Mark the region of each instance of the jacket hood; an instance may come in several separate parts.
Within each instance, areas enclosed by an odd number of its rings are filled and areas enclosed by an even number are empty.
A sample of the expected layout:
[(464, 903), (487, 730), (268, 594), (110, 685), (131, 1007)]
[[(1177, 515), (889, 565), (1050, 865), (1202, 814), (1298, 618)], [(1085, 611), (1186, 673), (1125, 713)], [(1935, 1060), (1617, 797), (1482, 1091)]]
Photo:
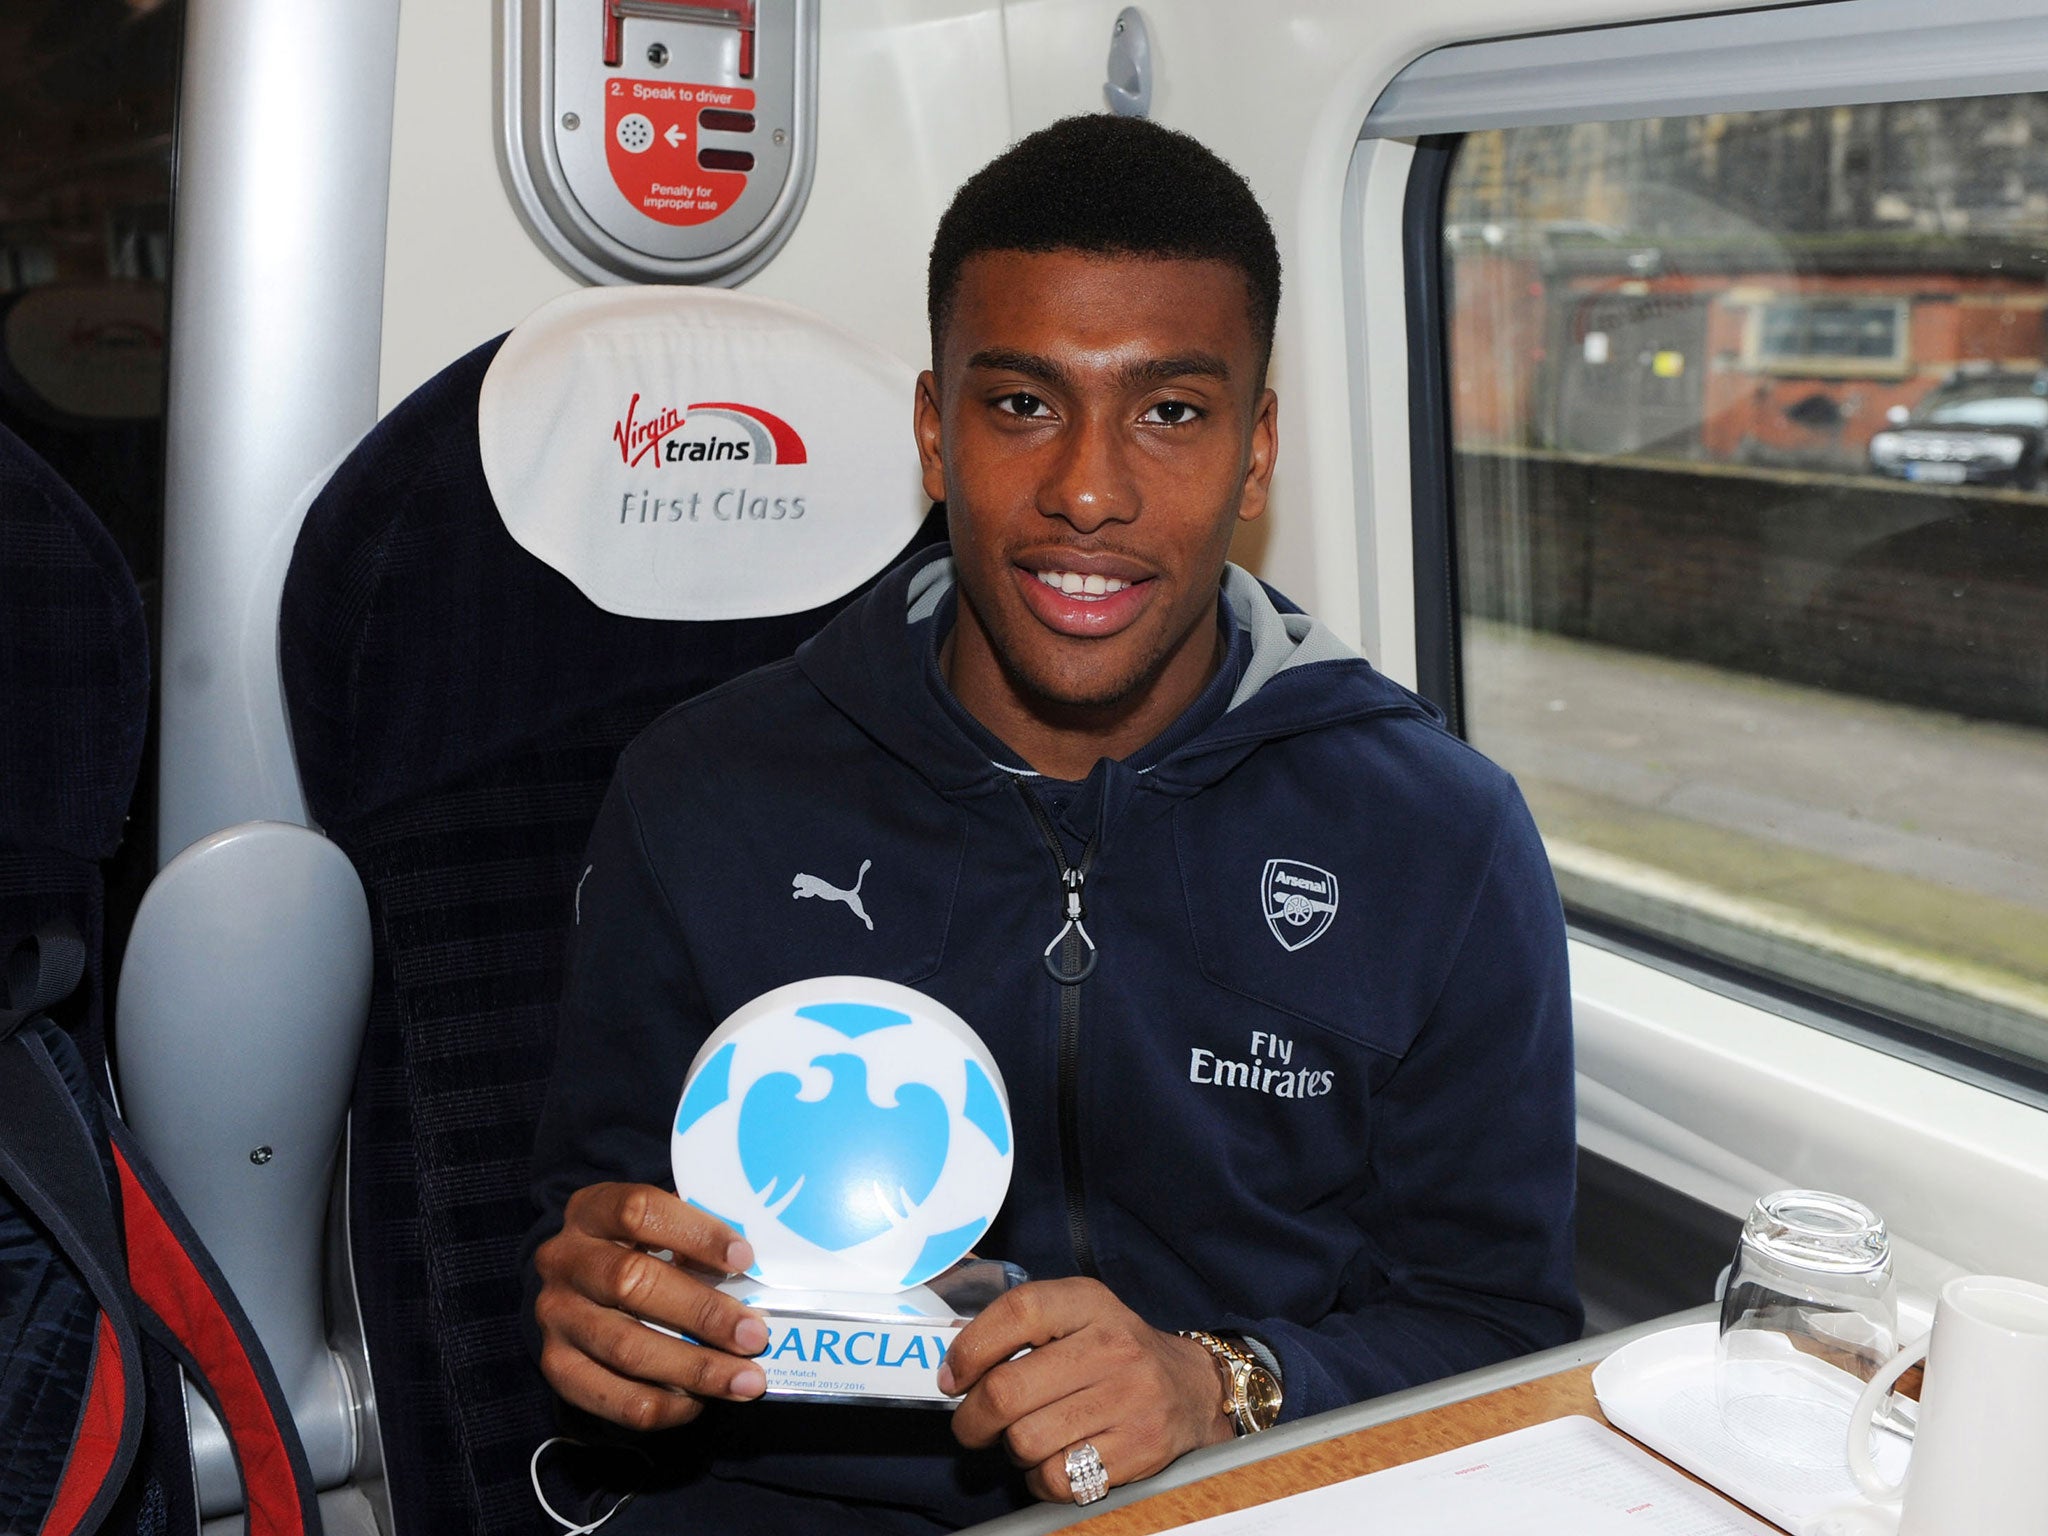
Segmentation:
[[(956, 583), (950, 547), (942, 543), (913, 554), (797, 651), (796, 663), (823, 695), (883, 748), (912, 766), (943, 793), (966, 794), (999, 790), (1009, 779), (960, 728), (933, 694), (934, 672), (926, 666), (930, 642), (927, 627)], [(1225, 714), (1144, 772), (1156, 787), (1190, 792), (1218, 779), (1266, 740), (1373, 716), (1408, 717), (1443, 724), (1437, 707), (1385, 677), (1322, 624), (1236, 565), (1226, 565), (1221, 595), (1250, 639), (1250, 658)]]

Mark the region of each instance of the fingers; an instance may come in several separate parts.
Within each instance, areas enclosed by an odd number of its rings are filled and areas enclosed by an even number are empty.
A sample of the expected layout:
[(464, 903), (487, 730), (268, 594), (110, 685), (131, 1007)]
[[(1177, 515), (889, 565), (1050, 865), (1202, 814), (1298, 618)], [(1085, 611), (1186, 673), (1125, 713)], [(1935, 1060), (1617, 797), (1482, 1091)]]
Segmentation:
[(620, 1311), (591, 1304), (562, 1309), (553, 1319), (555, 1325), (545, 1336), (544, 1351), (554, 1345), (587, 1359), (620, 1379), (703, 1397), (744, 1400), (759, 1396), (766, 1386), (762, 1368), (751, 1359), (663, 1333)]
[(1135, 1396), (1112, 1383), (1054, 1404), (1010, 1427), (1004, 1442), (1012, 1462), (1026, 1469), (1025, 1482), (1035, 1497), (1050, 1501), (1072, 1501), (1073, 1495), (1066, 1469), (1067, 1452), (1092, 1443), (1103, 1463), (1110, 1488), (1152, 1477), (1191, 1448), (1179, 1435), (1177, 1419), (1168, 1401)]
[(1040, 1498), (1070, 1498), (1064, 1457), (1076, 1445), (1090, 1441), (1103, 1457), (1111, 1485), (1151, 1476), (1188, 1450), (1230, 1435), (1213, 1357), (1197, 1343), (1151, 1328), (1096, 1282), (1075, 1280), (1020, 1286), (995, 1302), (955, 1339), (941, 1383), (966, 1393), (954, 1415), (953, 1434), (969, 1448), (1000, 1443)]
[(598, 1314), (620, 1331), (603, 1338), (574, 1329), (552, 1331), (544, 1340), (540, 1360), (544, 1376), (563, 1400), (613, 1422), (642, 1432), (666, 1428), (695, 1419), (705, 1400), (716, 1396), (742, 1401), (760, 1396), (766, 1384), (758, 1365), (662, 1335), (618, 1313)]
[(677, 1259), (723, 1274), (742, 1272), (755, 1262), (751, 1245), (724, 1223), (664, 1190), (645, 1184), (607, 1183), (587, 1187), (573, 1194), (565, 1210), (564, 1232), (577, 1231), (595, 1237), (673, 1253)]
[[(574, 1271), (545, 1282), (534, 1304), (542, 1339), (541, 1363), (544, 1374), (565, 1398), (617, 1422), (640, 1428), (679, 1423), (695, 1414), (692, 1404), (660, 1401), (677, 1394), (747, 1400), (765, 1391), (765, 1374), (750, 1358), (766, 1345), (766, 1325), (732, 1300), (649, 1255), (588, 1239), (576, 1239), (592, 1257), (591, 1270), (603, 1274), (622, 1255), (640, 1265), (669, 1270), (668, 1283), (643, 1301), (631, 1283), (609, 1286)], [(620, 1304), (620, 1296), (631, 1298), (650, 1318), (694, 1335), (694, 1340), (670, 1336), (641, 1321), (641, 1314)], [(558, 1253), (549, 1268), (563, 1266)]]
[[(1103, 1464), (1109, 1488), (1144, 1480), (1164, 1469), (1176, 1457), (1165, 1441), (1128, 1424), (1075, 1433), (1026, 1470), (1025, 1483), (1033, 1496), (1043, 1501), (1074, 1502), (1072, 1483), (1066, 1471), (1067, 1454), (1083, 1445), (1093, 1445)], [(1113, 1402), (1105, 1410), (1114, 1414)]]
[[(955, 1434), (970, 1446), (1000, 1443), (1011, 1462), (1025, 1470), (1027, 1487), (1041, 1500), (1066, 1501), (1073, 1497), (1065, 1469), (1066, 1453), (1084, 1443), (1093, 1443), (1103, 1460), (1112, 1486), (1152, 1476), (1184, 1450), (1173, 1438), (1173, 1417), (1166, 1403), (1133, 1390), (1128, 1378), (1119, 1373), (1071, 1391), (1073, 1363), (1059, 1360), (1060, 1354), (1078, 1352), (1070, 1339), (992, 1370), (955, 1414)], [(983, 1427), (964, 1432), (961, 1417), (986, 1413), (998, 1419), (1017, 1414), (989, 1432)]]
[[(1088, 1389), (1098, 1379), (1096, 1362), (1071, 1341), (1056, 1341), (988, 1370), (967, 1392), (953, 1416), (952, 1433), (964, 1446), (978, 1450), (1002, 1440), (1011, 1428)], [(1019, 1465), (1029, 1465), (1049, 1454), (1049, 1450), (1020, 1458)]]
[(595, 1326), (584, 1314), (596, 1310), (657, 1324), (688, 1336), (696, 1343), (739, 1356), (752, 1356), (767, 1346), (767, 1330), (761, 1318), (732, 1297), (657, 1256), (632, 1247), (566, 1231), (545, 1243), (534, 1258), (542, 1283), (535, 1302), (535, 1317), (545, 1339), (552, 1332), (574, 1332), (587, 1339)]
[(1013, 1462), (1029, 1467), (1092, 1432), (1113, 1425), (1135, 1426), (1146, 1436), (1165, 1429), (1178, 1405), (1145, 1334), (1105, 1327), (1055, 1341), (989, 1370), (954, 1413), (953, 1432), (962, 1444), (974, 1449), (1002, 1441)]
[[(767, 1327), (757, 1315), (680, 1265), (647, 1250), (656, 1246), (674, 1252), (679, 1261), (719, 1272), (752, 1262), (751, 1250), (725, 1225), (656, 1188), (603, 1184), (580, 1192), (569, 1202), (564, 1228), (536, 1251), (535, 1264), (541, 1283), (534, 1314), (542, 1336), (541, 1366), (550, 1383), (570, 1403), (637, 1430), (672, 1426), (696, 1417), (704, 1398), (750, 1399), (765, 1391), (765, 1374), (749, 1358), (767, 1346)], [(647, 1324), (689, 1335), (676, 1338)]]
[(1013, 1358), (1021, 1350), (1039, 1348), (1125, 1310), (1111, 1292), (1097, 1281), (1076, 1278), (1025, 1283), (1002, 1294), (957, 1336), (948, 1351), (939, 1382), (943, 1391), (968, 1393), (989, 1371)]
[[(545, 1244), (534, 1260), (543, 1282), (542, 1297), (561, 1290), (599, 1307), (616, 1310), (680, 1332), (701, 1343), (747, 1356), (765, 1347), (768, 1338), (762, 1320), (733, 1297), (654, 1254), (616, 1243), (565, 1233)], [(549, 1319), (536, 1303), (536, 1313), (545, 1328)]]
[(1067, 1452), (1092, 1444), (1103, 1464), (1108, 1488), (1143, 1479), (1160, 1469), (1156, 1466), (1144, 1471), (1134, 1470), (1123, 1436), (1117, 1431), (1100, 1431), (1063, 1447), (1027, 1472), (1025, 1478), (1026, 1487), (1036, 1499), (1049, 1502), (1077, 1502), (1066, 1466)]

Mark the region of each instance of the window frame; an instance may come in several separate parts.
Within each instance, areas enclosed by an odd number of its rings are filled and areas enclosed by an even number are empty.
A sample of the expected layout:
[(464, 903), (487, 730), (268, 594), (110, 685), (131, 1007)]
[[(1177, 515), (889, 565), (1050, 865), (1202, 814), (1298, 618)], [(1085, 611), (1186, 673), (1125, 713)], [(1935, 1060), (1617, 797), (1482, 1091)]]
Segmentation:
[(1366, 116), (1361, 138), (1411, 138), (1507, 128), (2025, 93), (2048, 89), (2048, 18), (2029, 0), (1951, 0), (1932, 16), (1921, 0), (1810, 0), (1692, 16), (1448, 45), (1421, 55), (1387, 82)]
[[(1961, 0), (1946, 14), (1970, 33), (1967, 48), (1934, 46), (1931, 35), (1943, 29), (1897, 0), (1833, 0), (1788, 11), (1734, 13), (1444, 47), (1417, 60), (1391, 82), (1370, 112), (1361, 140), (1399, 136), (1415, 146), (1401, 211), (1408, 354), (1408, 432), (1418, 691), (1443, 710), (1452, 729), (1465, 736), (1448, 337), (1450, 284), (1442, 216), (1457, 155), (1469, 131), (1739, 111), (2048, 92), (2048, 17), (2022, 15), (2010, 0)], [(1665, 934), (1566, 904), (1572, 939), (1633, 960), (1729, 999), (2030, 1106), (2048, 1111), (2048, 1064), (2037, 1066), (1953, 1036), (1924, 1020), (1883, 1012), (1692, 946)], [(1849, 69), (1820, 67), (1825, 41), (1853, 35), (1864, 30)], [(1899, 316), (1898, 345), (1910, 346), (1910, 315)], [(1993, 46), (2013, 26), (2025, 36)]]

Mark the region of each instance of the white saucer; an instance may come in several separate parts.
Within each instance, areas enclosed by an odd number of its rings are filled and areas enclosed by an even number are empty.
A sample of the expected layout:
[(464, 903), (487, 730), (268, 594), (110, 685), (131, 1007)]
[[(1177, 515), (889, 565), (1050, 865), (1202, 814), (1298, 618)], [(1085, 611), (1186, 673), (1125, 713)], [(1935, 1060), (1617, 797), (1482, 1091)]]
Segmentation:
[[(1714, 1387), (1716, 1325), (1700, 1323), (1667, 1330), (1627, 1345), (1597, 1365), (1591, 1378), (1596, 1397), (1609, 1422), (1795, 1536), (1879, 1536), (1897, 1529), (1898, 1505), (1876, 1505), (1862, 1496), (1846, 1465), (1846, 1425), (1823, 1429), (1787, 1419), (1785, 1458), (1760, 1455), (1730, 1436), (1721, 1423)], [(1881, 1428), (1874, 1435), (1873, 1453), (1882, 1475), (1895, 1480), (1902, 1475), (1910, 1449), (1904, 1438)]]

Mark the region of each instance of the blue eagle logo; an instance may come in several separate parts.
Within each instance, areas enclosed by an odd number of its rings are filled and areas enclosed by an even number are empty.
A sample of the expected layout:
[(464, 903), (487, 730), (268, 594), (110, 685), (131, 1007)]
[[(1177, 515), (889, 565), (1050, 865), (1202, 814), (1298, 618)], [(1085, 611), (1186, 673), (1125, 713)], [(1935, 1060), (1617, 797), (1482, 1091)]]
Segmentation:
[(949, 1113), (938, 1091), (918, 1083), (902, 1084), (892, 1105), (879, 1105), (870, 1098), (866, 1062), (858, 1055), (842, 1053), (815, 1057), (809, 1065), (827, 1070), (832, 1084), (824, 1099), (800, 1099), (801, 1079), (789, 1072), (766, 1073), (751, 1086), (740, 1105), (737, 1145), (745, 1178), (770, 1206), (788, 1198), (779, 1218), (786, 1227), (824, 1250), (839, 1251), (878, 1235), (897, 1224), (930, 1195), (945, 1164), (950, 1134)]

